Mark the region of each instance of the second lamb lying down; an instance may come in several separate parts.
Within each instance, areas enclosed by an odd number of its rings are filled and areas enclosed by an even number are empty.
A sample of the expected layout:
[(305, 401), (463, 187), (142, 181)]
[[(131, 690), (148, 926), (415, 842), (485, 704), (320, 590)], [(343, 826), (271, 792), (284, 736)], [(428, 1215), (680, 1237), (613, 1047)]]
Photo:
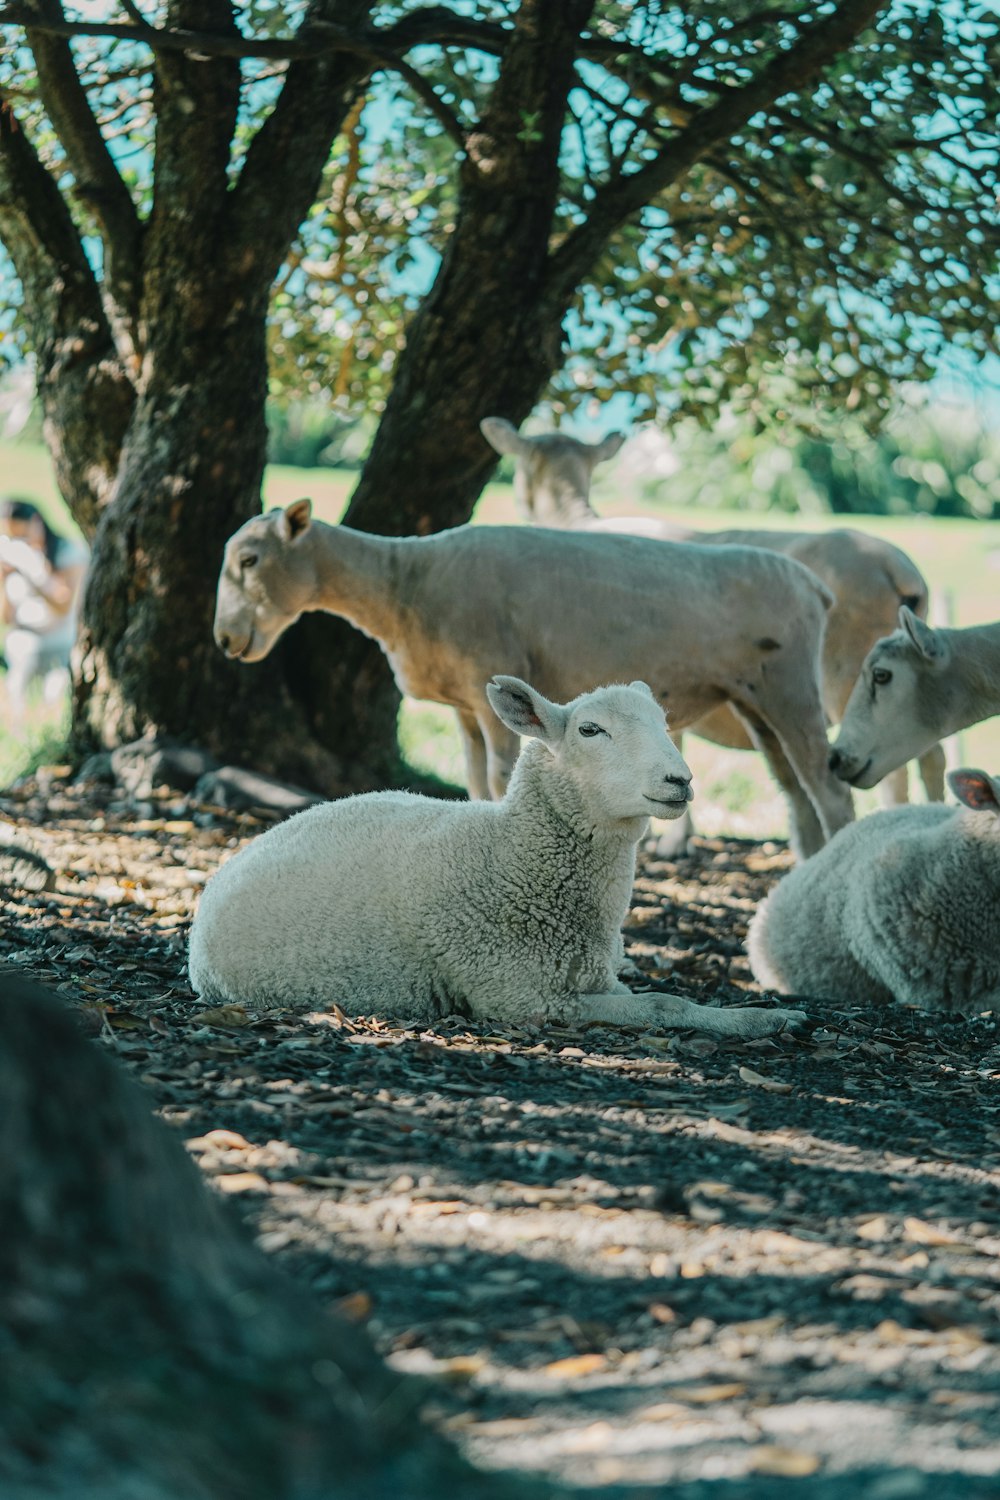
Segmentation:
[(788, 874), (762, 904), (751, 923), (747, 943), (753, 975), (763, 986), (781, 993), (880, 1003), (896, 1000), (931, 1011), (968, 1013), (1000, 1008), (1000, 781), (979, 770), (963, 769), (948, 774), (948, 783), (963, 807), (915, 806), (874, 813), (837, 834), (820, 852)]
[(804, 1019), (797, 1011), (749, 1008), (715, 1009), (662, 993), (631, 993), (616, 976), (623, 959), (621, 927), (630, 902), (637, 844), (651, 816), (678, 818), (690, 799), (690, 772), (668, 736), (663, 713), (645, 683), (600, 688), (565, 705), (554, 704), (519, 679), (503, 675), (487, 685), (490, 704), (509, 729), (532, 740), (518, 759), (505, 797), (494, 803), (455, 803), (399, 792), (371, 793), (313, 807), (264, 834), (220, 869), (206, 887), (191, 933), (190, 972), (193, 987), (206, 999), (242, 1002), (252, 1008), (339, 1005), (351, 1014), (385, 1013), (430, 1019), (456, 1011), (506, 1022), (559, 1020), (702, 1030), (750, 1038), (773, 1033)]

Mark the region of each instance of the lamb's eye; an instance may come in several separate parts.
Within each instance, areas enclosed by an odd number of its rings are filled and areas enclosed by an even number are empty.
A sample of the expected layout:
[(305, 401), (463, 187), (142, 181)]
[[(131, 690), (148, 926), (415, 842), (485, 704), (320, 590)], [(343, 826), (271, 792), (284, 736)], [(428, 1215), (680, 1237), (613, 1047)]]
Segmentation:
[(880, 686), (889, 683), (892, 679), (892, 672), (886, 668), (880, 667), (875, 667), (872, 672), (872, 680), (875, 685)]
[(247, 554), (240, 557), (239, 562), (239, 567), (241, 572), (245, 572), (251, 569), (257, 565), (258, 559), (257, 555), (251, 554)]
[(593, 737), (608, 733), (602, 727), (592, 722), (585, 722), (579, 726), (579, 734), (584, 737)]

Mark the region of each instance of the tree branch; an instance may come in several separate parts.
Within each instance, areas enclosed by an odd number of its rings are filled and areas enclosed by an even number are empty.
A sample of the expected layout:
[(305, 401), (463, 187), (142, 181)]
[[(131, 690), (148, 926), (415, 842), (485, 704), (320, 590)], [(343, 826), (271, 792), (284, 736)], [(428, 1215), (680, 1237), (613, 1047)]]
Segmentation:
[(8, 105), (0, 107), (0, 236), (9, 251), (24, 292), (25, 315), (38, 363), (38, 387), (45, 415), (46, 432), (61, 489), (79, 526), (91, 534), (114, 485), (122, 441), (132, 410), (134, 391), (119, 361), (97, 283), (71, 215), (54, 178), (42, 164)]
[[(229, 55), (202, 59), (200, 54), (170, 51), (156, 54), (154, 72), (154, 107), (157, 121), (154, 166), (154, 207), (150, 223), (147, 267), (174, 279), (191, 273), (204, 278), (204, 268), (213, 264), (226, 215), (229, 164), (240, 99), (240, 65)], [(194, 14), (216, 25), (215, 35), (236, 34), (232, 0), (169, 0), (166, 16), (182, 30)]]
[[(231, 194), (229, 220), (232, 243), (238, 253), (253, 257), (254, 274), (266, 287), (272, 281), (298, 227), (315, 200), (331, 146), (372, 71), (369, 58), (354, 52), (325, 53), (320, 47), (307, 62), (293, 62), (288, 69), (280, 95), (249, 146), (239, 178)], [(332, 9), (337, 0), (314, 0), (302, 25), (311, 35), (326, 34), (325, 10)], [(371, 0), (341, 0), (336, 9), (363, 24), (371, 10)]]
[(92, 37), (131, 43), (142, 42), (156, 52), (188, 52), (211, 58), (258, 58), (287, 61), (314, 61), (319, 55), (338, 51), (355, 53), (368, 59), (387, 63), (418, 45), (467, 46), (493, 52), (501, 51), (508, 33), (501, 27), (460, 17), (441, 5), (413, 12), (391, 27), (371, 28), (359, 34), (331, 21), (307, 36), (303, 26), (293, 38), (248, 38), (235, 31), (231, 34), (178, 26), (157, 27), (145, 21), (135, 6), (125, 6), (130, 19), (126, 22), (78, 21), (40, 15), (34, 4), (12, 2), (0, 6), (0, 25), (31, 27), (62, 38)]
[[(76, 196), (96, 218), (106, 250), (105, 286), (129, 348), (134, 351), (142, 229), (132, 198), (113, 161), (78, 74), (68, 42), (32, 26), (26, 36), (35, 59), (41, 100), (47, 115), (60, 140), (75, 181)], [(49, 19), (64, 19), (61, 0), (36, 0), (38, 16)]]
[(760, 110), (786, 94), (801, 90), (826, 64), (847, 48), (886, 5), (887, 0), (843, 0), (833, 14), (804, 28), (796, 41), (766, 62), (748, 84), (727, 89), (714, 103), (699, 110), (657, 157), (631, 174), (614, 176), (596, 193), (586, 222), (572, 230), (550, 256), (546, 295), (557, 303), (566, 301), (604, 246), (609, 232), (634, 214), (684, 174), (718, 142), (726, 138)]

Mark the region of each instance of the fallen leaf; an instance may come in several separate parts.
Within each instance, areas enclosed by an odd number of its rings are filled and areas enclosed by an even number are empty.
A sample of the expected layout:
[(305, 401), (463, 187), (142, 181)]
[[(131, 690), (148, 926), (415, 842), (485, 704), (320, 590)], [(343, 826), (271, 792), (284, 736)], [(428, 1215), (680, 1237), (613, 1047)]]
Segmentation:
[(613, 1435), (613, 1429), (607, 1421), (596, 1421), (586, 1427), (567, 1434), (565, 1440), (565, 1451), (572, 1453), (606, 1452), (609, 1441)]
[(918, 1218), (910, 1216), (903, 1219), (904, 1238), (910, 1242), (923, 1245), (934, 1246), (954, 1245), (960, 1242), (959, 1236), (949, 1231), (940, 1229)]
[(373, 1300), (367, 1291), (360, 1290), (344, 1296), (333, 1303), (332, 1309), (334, 1313), (350, 1322), (358, 1324), (368, 1320), (373, 1310)]
[(826, 1247), (821, 1243), (802, 1239), (778, 1230), (763, 1229), (751, 1231), (750, 1242), (754, 1250), (766, 1255), (814, 1255), (823, 1251)]
[(259, 1174), (254, 1172), (241, 1172), (216, 1176), (212, 1180), (219, 1189), (228, 1194), (233, 1194), (248, 1191), (268, 1191), (270, 1186), (267, 1180)]
[(426, 1214), (431, 1213), (443, 1215), (449, 1215), (467, 1210), (469, 1206), (465, 1200), (422, 1200), (411, 1203), (410, 1212), (417, 1214)]
[(197, 1151), (211, 1148), (223, 1150), (228, 1149), (252, 1149), (252, 1143), (239, 1133), (234, 1131), (222, 1128), (215, 1128), (201, 1136), (188, 1139), (185, 1143), (189, 1150)]
[(889, 1344), (904, 1345), (925, 1345), (932, 1341), (933, 1335), (924, 1329), (914, 1329), (903, 1326), (896, 1319), (884, 1319), (876, 1325), (874, 1332), (881, 1341)]
[(677, 1318), (676, 1312), (666, 1304), (655, 1300), (649, 1305), (647, 1310), (650, 1316), (659, 1324), (664, 1325), (676, 1322)]
[(856, 1227), (856, 1234), (863, 1239), (874, 1241), (884, 1240), (888, 1235), (890, 1228), (890, 1221), (886, 1215), (879, 1215), (862, 1220)]
[(436, 1376), (458, 1383), (470, 1380), (484, 1368), (487, 1362), (484, 1357), (476, 1355), (458, 1356), (444, 1360), (435, 1366), (434, 1372)]
[(646, 1422), (677, 1421), (688, 1419), (690, 1414), (688, 1406), (680, 1403), (662, 1402), (640, 1410), (634, 1414), (633, 1421), (637, 1423)]
[(123, 1031), (145, 1029), (146, 1025), (146, 1020), (128, 1012), (116, 1010), (109, 1006), (105, 1011), (105, 1017), (112, 1030)]
[(751, 1472), (780, 1477), (806, 1477), (816, 1472), (821, 1464), (821, 1459), (817, 1454), (776, 1445), (759, 1445), (752, 1450), (749, 1467)]
[(228, 1004), (219, 1007), (215, 1007), (194, 1013), (189, 1018), (191, 1022), (209, 1026), (227, 1027), (231, 1028), (247, 1026), (252, 1022), (250, 1017), (242, 1006), (234, 1004)]
[(554, 1378), (577, 1378), (594, 1373), (605, 1368), (607, 1364), (606, 1356), (596, 1353), (571, 1356), (542, 1366), (542, 1373)]
[(784, 1325), (786, 1320), (783, 1314), (778, 1314), (740, 1322), (730, 1325), (727, 1331), (742, 1337), (768, 1337)]
[(745, 1066), (739, 1066), (739, 1077), (746, 1083), (776, 1093), (786, 1094), (792, 1092), (792, 1085), (788, 1083), (770, 1079), (752, 1069)]
[(736, 1382), (675, 1387), (668, 1392), (670, 1396), (689, 1404), (709, 1404), (732, 1399), (746, 1393), (746, 1385)]

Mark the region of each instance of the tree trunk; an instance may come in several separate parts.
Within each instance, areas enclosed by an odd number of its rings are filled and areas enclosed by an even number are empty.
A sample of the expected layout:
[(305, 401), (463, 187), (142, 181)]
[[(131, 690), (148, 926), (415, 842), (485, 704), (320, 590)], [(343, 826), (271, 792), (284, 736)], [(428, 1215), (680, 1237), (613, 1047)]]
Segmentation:
[[(219, 756), (336, 794), (358, 785), (351, 767), (315, 739), (307, 711), (298, 705), (285, 678), (286, 650), (252, 669), (226, 660), (213, 641), (212, 626), (216, 585), (225, 540), (255, 509), (265, 458), (264, 402), (266, 383), (263, 302), (245, 307), (221, 329), (218, 321), (204, 323), (186, 305), (180, 289), (151, 341), (152, 379), (138, 397), (123, 448), (116, 491), (98, 524), (85, 598), (75, 677), (74, 748), (79, 753), (160, 732), (200, 745)], [(232, 288), (216, 287), (219, 298), (231, 296)]]
[[(371, 63), (333, 54), (291, 66), (275, 106), (252, 141), (235, 185), (229, 181), (231, 145), (239, 108), (240, 74), (237, 61), (166, 52), (156, 56), (153, 98), (158, 121), (153, 210), (144, 229), (141, 293), (135, 321), (143, 339), (134, 410), (125, 435), (115, 490), (97, 525), (75, 670), (73, 739), (76, 754), (156, 733), (177, 736), (219, 756), (334, 795), (384, 784), (396, 767), (394, 721), (380, 726), (382, 742), (392, 747), (391, 760), (367, 753), (359, 758), (322, 692), (311, 689), (299, 664), (304, 642), (294, 635), (265, 662), (251, 668), (228, 662), (213, 642), (212, 625), (217, 580), (226, 538), (257, 510), (265, 456), (266, 324), (269, 288), (299, 222), (313, 202), (332, 139)], [(169, 19), (178, 27), (212, 19), (223, 31), (236, 28), (228, 0), (170, 0)], [(345, 13), (354, 20), (367, 14), (367, 0), (352, 0)]]

